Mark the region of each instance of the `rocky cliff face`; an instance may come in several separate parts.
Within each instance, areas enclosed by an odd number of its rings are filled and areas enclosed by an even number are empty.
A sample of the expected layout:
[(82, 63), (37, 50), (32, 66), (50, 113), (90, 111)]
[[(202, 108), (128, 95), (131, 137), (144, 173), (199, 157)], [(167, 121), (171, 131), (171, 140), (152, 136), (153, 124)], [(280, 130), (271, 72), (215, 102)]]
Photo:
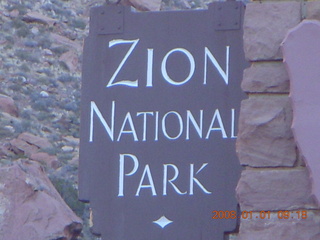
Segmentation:
[[(89, 8), (94, 5), (103, 4), (105, 1), (79, 1), (41, 0), (37, 1), (27, 0), (21, 1), (9, 0), (0, 2), (0, 164), (1, 168), (0, 211), (0, 239), (74, 239), (78, 237), (84, 239), (89, 239), (93, 238), (86, 230), (80, 235), (82, 224), (81, 218), (86, 219), (87, 212), (85, 205), (77, 201), (77, 172), (78, 160), (80, 84), (82, 44), (87, 32)], [(46, 176), (47, 174), (56, 188), (54, 188)]]
[[(77, 201), (77, 175), (79, 146), (79, 124), (82, 48), (84, 39), (88, 31), (89, 10), (91, 6), (106, 4), (105, 0), (9, 0), (0, 2), (0, 238), (11, 240), (18, 239), (22, 240), (65, 239), (96, 239), (88, 232), (88, 206)], [(212, 1), (198, 0), (194, 1), (184, 0), (123, 0), (121, 4), (134, 6), (139, 10), (163, 10), (205, 8), (207, 3)], [(80, 234), (83, 221), (84, 229)], [(119, 1), (107, 1), (111, 4)]]
[(1, 200), (0, 209), (1, 214), (0, 229), (0, 234), (2, 239), (38, 240), (42, 239), (61, 239), (70, 240), (78, 237), (82, 229), (82, 220), (74, 214), (70, 208), (65, 204), (45, 173), (42, 167), (36, 162), (24, 160), (14, 161), (12, 166), (0, 168), (0, 202)]

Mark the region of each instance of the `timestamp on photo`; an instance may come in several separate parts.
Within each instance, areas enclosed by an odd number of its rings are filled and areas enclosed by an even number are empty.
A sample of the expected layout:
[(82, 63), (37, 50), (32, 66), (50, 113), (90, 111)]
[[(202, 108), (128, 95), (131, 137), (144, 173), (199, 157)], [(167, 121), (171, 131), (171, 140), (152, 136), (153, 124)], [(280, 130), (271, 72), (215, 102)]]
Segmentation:
[(237, 212), (235, 211), (220, 211), (214, 210), (216, 211), (212, 211), (212, 219), (237, 219), (235, 218), (244, 219), (270, 219), (271, 215), (275, 213), (279, 220), (280, 219), (307, 219), (308, 217), (308, 213), (306, 210), (284, 211), (255, 211), (257, 212), (251, 211), (242, 211), (241, 214), (237, 214)]

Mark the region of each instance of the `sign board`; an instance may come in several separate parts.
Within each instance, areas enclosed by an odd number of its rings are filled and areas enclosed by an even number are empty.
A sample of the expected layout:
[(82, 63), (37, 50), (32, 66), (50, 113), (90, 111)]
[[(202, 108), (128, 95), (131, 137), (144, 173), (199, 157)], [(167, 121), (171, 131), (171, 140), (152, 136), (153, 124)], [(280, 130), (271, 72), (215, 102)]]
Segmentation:
[[(240, 167), (235, 152), (235, 143), (240, 102), (243, 97), (240, 87), (243, 70), (246, 64), (243, 53), (241, 24), (243, 13), (243, 5), (239, 1), (211, 4), (208, 10), (172, 12), (132, 12), (130, 8), (115, 5), (93, 8), (91, 12), (90, 33), (85, 42), (83, 68), (79, 187), (81, 200), (89, 201), (93, 210), (94, 232), (102, 235), (102, 239), (119, 240), (167, 239), (222, 240), (226, 231), (233, 231), (237, 224), (235, 190), (240, 173)], [(217, 218), (212, 211), (221, 211)]]

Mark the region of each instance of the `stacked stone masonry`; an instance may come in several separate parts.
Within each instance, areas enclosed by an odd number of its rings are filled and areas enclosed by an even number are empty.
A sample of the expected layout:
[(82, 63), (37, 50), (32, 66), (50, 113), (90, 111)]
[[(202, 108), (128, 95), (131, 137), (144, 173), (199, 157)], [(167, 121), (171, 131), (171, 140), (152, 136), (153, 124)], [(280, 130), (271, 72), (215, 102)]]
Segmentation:
[[(242, 89), (248, 94), (248, 98), (242, 102), (240, 113), (238, 138), (236, 147), (240, 162), (245, 168), (241, 175), (236, 191), (241, 210), (258, 214), (262, 211), (270, 211), (270, 218), (263, 219), (254, 217), (245, 219), (241, 218), (238, 240), (268, 240), (272, 239), (283, 240), (320, 240), (320, 212), (311, 192), (312, 185), (309, 176), (308, 170), (301, 159), (291, 130), (292, 112), (289, 94), (289, 78), (282, 60), (281, 43), (290, 29), (298, 25), (304, 18), (320, 20), (320, 1), (288, 1), (282, 2), (278, 1), (264, 2), (257, 2), (247, 3), (244, 24), (244, 47), (245, 55), (251, 66), (243, 72)], [(306, 211), (307, 215), (305, 219), (298, 218), (280, 219), (278, 215), (279, 211)]]

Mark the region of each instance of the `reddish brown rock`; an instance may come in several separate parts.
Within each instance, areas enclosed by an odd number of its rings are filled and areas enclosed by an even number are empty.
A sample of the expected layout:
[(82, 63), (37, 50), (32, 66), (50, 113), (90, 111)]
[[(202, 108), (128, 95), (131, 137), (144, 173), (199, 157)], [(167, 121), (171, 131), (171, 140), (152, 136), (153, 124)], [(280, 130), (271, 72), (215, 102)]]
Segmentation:
[(46, 139), (38, 136), (36, 136), (30, 133), (26, 132), (24, 132), (18, 136), (18, 139), (22, 140), (26, 142), (31, 145), (34, 145), (39, 148), (44, 149), (48, 148), (52, 148), (52, 144)]
[(8, 142), (7, 142), (3, 144), (0, 144), (0, 158), (3, 157), (7, 156), (11, 156), (13, 153), (11, 144)]
[(137, 9), (143, 11), (160, 11), (161, 3), (163, 1), (159, 0), (130, 0), (126, 1), (128, 2)]
[(30, 160), (36, 161), (42, 164), (47, 167), (55, 169), (61, 167), (61, 164), (57, 157), (49, 154), (45, 152), (41, 152), (41, 150), (49, 149), (53, 147), (51, 143), (46, 139), (38, 136), (36, 136), (30, 133), (25, 132), (19, 135), (18, 138), (14, 139), (10, 141), (10, 146), (6, 148), (16, 155), (24, 155), (30, 158)]
[(242, 102), (240, 111), (238, 136), (236, 144), (236, 150), (241, 164), (256, 167), (274, 167), (285, 166), (289, 167), (294, 165), (297, 159), (296, 152), (296, 146), (291, 129), (292, 117), (292, 111), (288, 95), (282, 95), (271, 96), (261, 95), (255, 95)]
[(305, 168), (297, 168), (299, 169), (279, 170), (247, 170), (243, 171), (236, 190), (239, 203), (242, 211), (279, 210), (287, 210), (308, 208), (313, 209), (317, 208), (316, 204), (313, 198), (312, 199), (311, 186), (308, 170)]
[(56, 169), (62, 166), (61, 165), (61, 164), (56, 156), (49, 155), (48, 153), (42, 152), (38, 152), (30, 155), (30, 160), (36, 161), (45, 165), (50, 168)]
[(77, 54), (73, 51), (68, 51), (60, 56), (59, 61), (61, 61), (65, 63), (68, 68), (71, 72), (75, 72), (77, 70), (78, 64), (78, 58)]
[(71, 161), (69, 163), (70, 165), (79, 166), (79, 156), (74, 156), (76, 157), (73, 157)]
[(244, 70), (243, 80), (241, 85), (242, 89), (246, 92), (255, 93), (259, 92), (260, 93), (270, 92), (287, 93), (289, 92), (289, 78), (287, 72), (283, 63), (281, 62), (254, 62), (251, 67)]
[(6, 145), (4, 144), (0, 144), (0, 158), (2, 158), (10, 154)]
[(280, 49), (280, 45), (284, 38), (288, 30), (296, 26), (301, 20), (301, 13), (300, 2), (289, 1), (291, 2), (277, 2), (249, 3), (246, 7), (244, 23), (244, 49), (246, 58), (252, 61), (265, 60), (277, 60), (282, 59), (282, 54)]
[(71, 40), (70, 39), (60, 35), (53, 33), (51, 33), (50, 36), (52, 40), (60, 44), (62, 44), (64, 45), (72, 48), (78, 52), (80, 52), (82, 51), (82, 47), (78, 42)]
[(65, 203), (53, 186), (40, 165), (34, 162), (24, 161), (17, 161), (12, 166), (0, 169), (0, 233), (1, 239), (37, 240), (52, 240), (61, 239), (70, 240), (75, 238), (80, 234), (82, 227), (82, 222)]
[(241, 221), (239, 235), (237, 240), (269, 240), (273, 239), (278, 240), (316, 240), (320, 239), (320, 215), (319, 211), (308, 211), (305, 219), (298, 218), (298, 213), (302, 211), (296, 210), (294, 211), (290, 211), (290, 219), (279, 219), (277, 212), (271, 214), (270, 218), (260, 219), (260, 215), (254, 215), (259, 217), (258, 218), (250, 219), (242, 219)]
[(15, 9), (13, 10), (9, 13), (9, 16), (12, 18), (17, 18), (19, 15), (19, 10)]
[(320, 2), (318, 1), (309, 1), (311, 2), (306, 2), (304, 3), (306, 8), (306, 19), (311, 19), (320, 20)]
[(309, 168), (313, 187), (313, 192), (320, 204), (320, 167), (319, 163), (320, 157), (320, 150), (318, 142), (319, 138), (318, 132), (320, 129), (320, 103), (319, 99), (320, 91), (320, 83), (319, 79), (320, 73), (320, 66), (319, 62), (320, 54), (320, 46), (319, 42), (320, 36), (320, 21), (314, 20), (304, 20), (295, 28), (290, 31), (283, 43), (283, 51), (285, 58), (285, 63), (287, 67), (291, 82), (290, 96), (293, 108), (293, 119), (292, 130), (300, 152), (304, 159), (306, 164)]
[(14, 100), (12, 98), (5, 95), (0, 94), (0, 111), (10, 114), (11, 116), (18, 117), (18, 109), (16, 105), (15, 104)]
[(28, 144), (28, 143), (20, 139), (14, 139), (10, 141), (10, 150), (17, 155), (23, 155), (30, 156), (30, 155), (39, 151), (39, 149), (37, 146)]
[(79, 138), (76, 138), (72, 136), (66, 136), (64, 137), (63, 138), (63, 139), (66, 143), (66, 145), (71, 146), (78, 146), (80, 142)]
[(41, 13), (35, 12), (28, 12), (28, 13), (24, 15), (22, 19), (27, 22), (34, 22), (44, 24), (48, 24), (46, 25), (52, 26), (56, 24), (57, 20), (43, 15)]

